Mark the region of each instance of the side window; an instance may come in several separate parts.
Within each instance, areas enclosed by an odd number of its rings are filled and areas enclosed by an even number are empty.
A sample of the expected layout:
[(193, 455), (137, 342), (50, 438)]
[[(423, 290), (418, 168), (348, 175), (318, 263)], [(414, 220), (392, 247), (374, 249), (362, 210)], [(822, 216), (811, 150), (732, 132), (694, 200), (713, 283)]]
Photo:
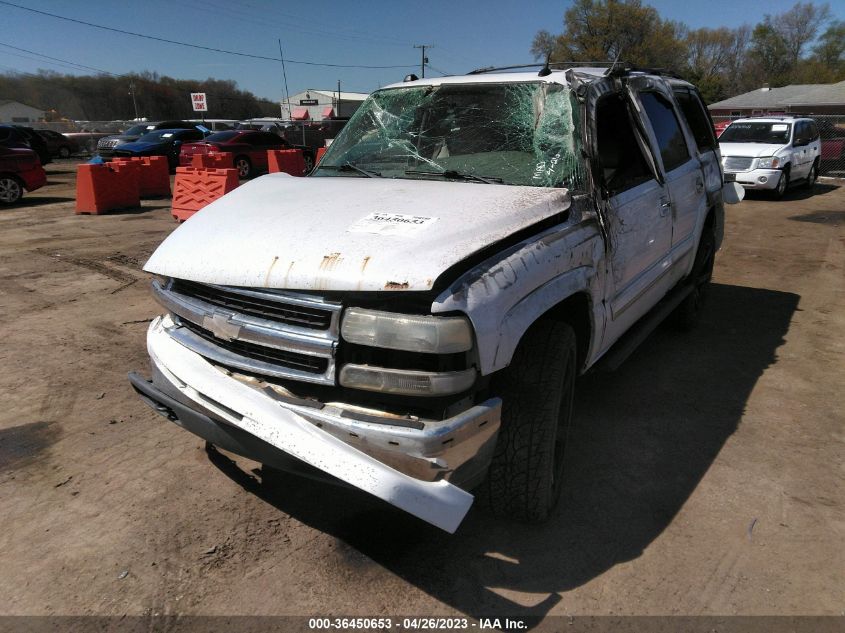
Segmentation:
[(806, 143), (808, 139), (807, 126), (806, 122), (802, 121), (798, 121), (795, 125), (795, 129), (794, 136), (793, 145), (800, 145)]
[(632, 188), (653, 178), (636, 138), (628, 112), (626, 101), (616, 94), (601, 99), (597, 105), (596, 116), (597, 145), (604, 186), (613, 195)]
[(674, 92), (682, 113), (687, 121), (695, 139), (699, 151), (703, 153), (717, 148), (717, 141), (710, 120), (698, 95), (687, 89), (681, 89)]
[(653, 92), (642, 92), (640, 97), (656, 137), (666, 173), (686, 162), (690, 157), (681, 128), (670, 102), (661, 95)]
[(7, 141), (11, 139), (11, 131), (6, 128), (0, 128), (0, 141)]
[(271, 146), (278, 145), (282, 142), (280, 138), (271, 132), (261, 132), (260, 135), (260, 144), (266, 146)]
[(819, 132), (818, 127), (815, 121), (809, 123), (809, 130), (810, 141), (814, 141), (818, 140), (820, 136)]

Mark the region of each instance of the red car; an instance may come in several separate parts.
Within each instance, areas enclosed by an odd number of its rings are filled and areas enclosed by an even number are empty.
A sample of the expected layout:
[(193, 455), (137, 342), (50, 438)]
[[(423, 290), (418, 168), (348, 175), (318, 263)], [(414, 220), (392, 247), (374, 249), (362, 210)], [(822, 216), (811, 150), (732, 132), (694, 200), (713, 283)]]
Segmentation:
[(37, 155), (33, 150), (20, 148), (12, 148), (0, 146), (0, 205), (8, 205), (16, 203), (21, 199), (24, 190), (32, 191), (41, 187), (46, 184), (46, 174)]
[(260, 171), (268, 170), (267, 151), (272, 150), (288, 149), (292, 146), (286, 141), (273, 133), (248, 130), (228, 130), (209, 135), (204, 141), (183, 144), (180, 153), (180, 166), (190, 166), (193, 154), (205, 154), (211, 152), (225, 152), (234, 154), (233, 161), (240, 178), (248, 178)]

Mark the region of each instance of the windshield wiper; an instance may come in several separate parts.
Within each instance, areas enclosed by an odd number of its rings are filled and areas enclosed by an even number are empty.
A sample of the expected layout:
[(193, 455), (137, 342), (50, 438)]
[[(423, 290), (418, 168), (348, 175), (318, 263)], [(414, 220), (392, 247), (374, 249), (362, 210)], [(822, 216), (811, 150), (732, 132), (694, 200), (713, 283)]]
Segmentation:
[(382, 177), (381, 173), (362, 168), (350, 162), (347, 162), (341, 165), (319, 165), (319, 169), (332, 169), (343, 172), (354, 171), (370, 178), (377, 177)]
[(448, 179), (456, 179), (460, 180), (485, 183), (486, 184), (503, 184), (503, 179), (496, 177), (484, 177), (473, 174), (458, 172), (454, 170), (445, 170), (441, 172), (409, 169), (404, 172), (407, 175), (420, 175), (441, 176)]

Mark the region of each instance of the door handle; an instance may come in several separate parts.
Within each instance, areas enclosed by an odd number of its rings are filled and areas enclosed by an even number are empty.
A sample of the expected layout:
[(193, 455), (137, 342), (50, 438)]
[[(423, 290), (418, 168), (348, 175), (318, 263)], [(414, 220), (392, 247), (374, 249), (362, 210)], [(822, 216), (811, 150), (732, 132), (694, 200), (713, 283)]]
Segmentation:
[(672, 205), (671, 201), (666, 198), (661, 198), (660, 211), (660, 217), (664, 217), (668, 214), (670, 209), (671, 209)]
[(696, 193), (700, 193), (702, 192), (704, 188), (704, 184), (701, 178), (700, 177), (696, 179)]

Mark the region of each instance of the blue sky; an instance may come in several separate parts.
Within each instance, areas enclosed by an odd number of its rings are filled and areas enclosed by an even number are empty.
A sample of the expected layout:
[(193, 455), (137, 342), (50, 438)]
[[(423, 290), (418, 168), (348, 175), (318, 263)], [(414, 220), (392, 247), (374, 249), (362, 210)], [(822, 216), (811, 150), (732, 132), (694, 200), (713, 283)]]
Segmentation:
[[(410, 68), (382, 69), (328, 68), (287, 63), (287, 79), (291, 94), (307, 88), (335, 89), (339, 79), (343, 90), (367, 92), (400, 79), (408, 72), (418, 72), (420, 53), (413, 44), (432, 44), (428, 57), (435, 72), (457, 74), (482, 66), (530, 62), (529, 45), (538, 29), (561, 32), (563, 14), (571, 2), (494, 0), (475, 2), (435, 0), (420, 2), (369, 0), (357, 2), (297, 2), (262, 0), (153, 0), (127, 2), (120, 0), (9, 0), (17, 4), (71, 18), (173, 40), (278, 58), (280, 37), (286, 59), (339, 64), (382, 65), (406, 65)], [(174, 77), (234, 79), (241, 88), (278, 102), (284, 90), (280, 63), (250, 59), (131, 37), (0, 5), (2, 18), (1, 43), (118, 74), (147, 70)], [(772, 0), (740, 3), (735, 0), (680, 1), (656, 0), (649, 2), (663, 17), (683, 22), (692, 28), (730, 26), (758, 22), (765, 13), (776, 14), (791, 8), (795, 0)], [(0, 71), (34, 72), (40, 68), (77, 74), (91, 74), (0, 45)], [(834, 17), (845, 20), (845, 1), (831, 2)]]

